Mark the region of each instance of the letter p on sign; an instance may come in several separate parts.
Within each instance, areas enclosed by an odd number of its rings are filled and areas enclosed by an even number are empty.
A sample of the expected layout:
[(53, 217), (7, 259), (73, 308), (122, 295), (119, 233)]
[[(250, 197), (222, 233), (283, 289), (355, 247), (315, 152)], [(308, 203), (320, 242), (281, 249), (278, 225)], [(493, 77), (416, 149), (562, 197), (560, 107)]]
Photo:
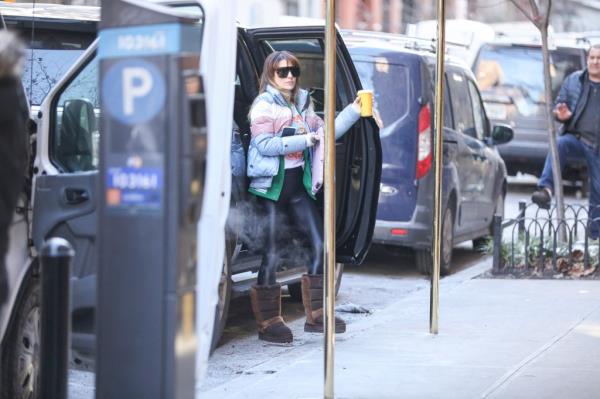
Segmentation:
[(127, 116), (134, 114), (135, 108), (135, 100), (149, 94), (153, 86), (153, 78), (151, 72), (142, 67), (127, 67), (122, 69), (122, 80), (123, 84), (122, 88), (123, 92), (123, 114)]
[(126, 59), (117, 62), (107, 68), (106, 73), (102, 80), (101, 92), (102, 104), (110, 116), (129, 126), (146, 122), (154, 118), (163, 110), (166, 98), (165, 71), (159, 69), (151, 62), (141, 59)]

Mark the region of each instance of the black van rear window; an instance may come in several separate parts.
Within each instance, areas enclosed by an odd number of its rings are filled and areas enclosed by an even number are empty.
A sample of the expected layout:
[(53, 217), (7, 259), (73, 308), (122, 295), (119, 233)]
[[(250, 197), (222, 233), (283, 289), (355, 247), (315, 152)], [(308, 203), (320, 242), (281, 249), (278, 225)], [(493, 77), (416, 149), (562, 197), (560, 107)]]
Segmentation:
[(353, 57), (354, 64), (359, 75), (363, 88), (374, 90), (374, 105), (379, 111), (384, 126), (381, 130), (381, 135), (385, 135), (387, 129), (385, 128), (404, 118), (408, 114), (409, 108), (409, 96), (410, 92), (409, 69), (404, 65), (392, 63), (385, 57), (364, 57)]
[(33, 105), (40, 105), (45, 97), (95, 38), (95, 32), (62, 31), (50, 29), (35, 29), (32, 41), (31, 30), (24, 29), (17, 31), (28, 48), (26, 54), (22, 79), (27, 95)]

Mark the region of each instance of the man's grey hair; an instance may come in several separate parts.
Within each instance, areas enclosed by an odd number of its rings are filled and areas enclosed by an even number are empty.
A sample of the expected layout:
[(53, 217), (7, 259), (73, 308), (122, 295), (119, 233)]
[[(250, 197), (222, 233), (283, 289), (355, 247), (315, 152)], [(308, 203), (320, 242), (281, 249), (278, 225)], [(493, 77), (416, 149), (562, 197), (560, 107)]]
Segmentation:
[(0, 77), (12, 76), (15, 77), (20, 78), (23, 66), (25, 50), (25, 46), (15, 33), (5, 30), (0, 30)]

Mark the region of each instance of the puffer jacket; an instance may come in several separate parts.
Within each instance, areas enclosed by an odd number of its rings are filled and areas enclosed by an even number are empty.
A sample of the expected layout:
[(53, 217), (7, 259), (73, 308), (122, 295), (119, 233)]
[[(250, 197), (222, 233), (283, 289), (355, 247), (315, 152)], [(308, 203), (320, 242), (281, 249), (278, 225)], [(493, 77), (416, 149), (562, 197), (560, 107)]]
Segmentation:
[[(247, 175), (251, 178), (250, 187), (256, 189), (267, 189), (271, 187), (273, 179), (279, 171), (279, 157), (288, 154), (305, 150), (307, 147), (305, 135), (298, 135), (286, 137), (280, 137), (284, 127), (291, 125), (292, 121), (292, 110), (283, 96), (278, 90), (268, 85), (265, 92), (261, 93), (255, 100), (250, 111), (251, 139), (248, 152)], [(323, 182), (324, 150), (324, 122), (314, 111), (308, 91), (300, 89), (296, 95), (295, 104), (311, 133), (317, 133), (322, 139), (310, 149), (311, 169), (312, 177), (312, 195), (316, 194), (322, 186)], [(336, 140), (344, 135), (360, 117), (360, 113), (354, 110), (351, 103), (335, 118), (335, 136)]]

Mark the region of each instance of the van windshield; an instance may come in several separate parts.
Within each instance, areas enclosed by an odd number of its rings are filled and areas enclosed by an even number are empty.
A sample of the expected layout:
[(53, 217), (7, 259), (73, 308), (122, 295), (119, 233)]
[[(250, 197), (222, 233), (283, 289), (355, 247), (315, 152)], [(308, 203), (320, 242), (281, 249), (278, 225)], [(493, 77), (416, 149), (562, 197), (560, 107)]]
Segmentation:
[(404, 65), (392, 63), (385, 57), (372, 57), (372, 58), (353, 56), (353, 61), (360, 78), (363, 87), (374, 91), (374, 106), (379, 112), (384, 126), (379, 132), (383, 137), (390, 131), (390, 127), (396, 122), (402, 119), (408, 114), (409, 94), (409, 69)]
[[(508, 105), (513, 109), (514, 117), (525, 117), (538, 116), (543, 117), (545, 105), (542, 56), (541, 48), (537, 47), (496, 45), (483, 45), (473, 68), (485, 102)], [(550, 68), (552, 80), (552, 98), (555, 98), (565, 77), (571, 73), (582, 68), (582, 61), (581, 50), (560, 48), (550, 52), (551, 62)]]

